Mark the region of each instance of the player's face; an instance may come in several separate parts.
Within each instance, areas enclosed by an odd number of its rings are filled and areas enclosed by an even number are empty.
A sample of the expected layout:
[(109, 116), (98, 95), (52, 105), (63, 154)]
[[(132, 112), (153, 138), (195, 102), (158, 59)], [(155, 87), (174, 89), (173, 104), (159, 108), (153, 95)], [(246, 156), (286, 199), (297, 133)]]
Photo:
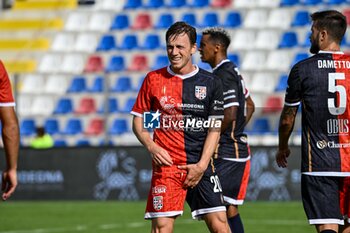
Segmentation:
[(202, 61), (211, 64), (215, 59), (215, 46), (214, 42), (210, 40), (210, 35), (206, 35), (208, 34), (202, 36), (199, 49), (198, 49), (200, 53), (200, 57)]
[(312, 54), (316, 54), (320, 51), (319, 40), (319, 30), (317, 30), (314, 26), (314, 24), (311, 29), (310, 42), (311, 42), (310, 51)]
[(167, 42), (167, 53), (171, 66), (171, 68), (175, 73), (180, 74), (185, 74), (189, 73), (193, 70), (192, 59), (192, 54), (194, 54), (196, 50), (196, 45), (191, 45), (190, 41), (188, 36), (185, 33), (180, 35), (170, 37)]

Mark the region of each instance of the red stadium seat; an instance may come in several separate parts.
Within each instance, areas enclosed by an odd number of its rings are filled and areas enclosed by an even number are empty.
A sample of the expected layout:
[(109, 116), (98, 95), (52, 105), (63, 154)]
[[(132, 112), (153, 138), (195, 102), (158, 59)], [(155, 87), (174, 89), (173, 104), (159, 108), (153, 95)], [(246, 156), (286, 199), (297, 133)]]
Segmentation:
[(350, 7), (349, 9), (345, 9), (343, 12), (343, 13), (346, 17), (347, 21), (347, 24), (350, 25)]
[(232, 2), (232, 0), (214, 0), (211, 2), (211, 6), (214, 7), (222, 8), (231, 6)]
[(130, 66), (128, 68), (129, 71), (144, 71), (149, 69), (148, 63), (148, 59), (147, 56), (143, 55), (135, 55), (132, 59)]
[(269, 96), (266, 101), (263, 108), (262, 113), (268, 114), (271, 113), (276, 113), (280, 112), (283, 106), (283, 101), (281, 97), (277, 96)]
[(89, 57), (84, 69), (84, 72), (100, 72), (104, 71), (104, 66), (102, 57), (97, 55), (93, 55)]
[(90, 135), (98, 135), (102, 133), (103, 133), (104, 129), (104, 120), (100, 118), (93, 118), (89, 123), (85, 132), (85, 134)]
[(134, 22), (132, 26), (132, 29), (147, 29), (152, 28), (151, 16), (149, 14), (145, 13), (140, 13), (135, 17)]
[(89, 97), (85, 97), (80, 100), (78, 107), (75, 111), (78, 114), (85, 114), (92, 113), (96, 112), (96, 106), (94, 98)]

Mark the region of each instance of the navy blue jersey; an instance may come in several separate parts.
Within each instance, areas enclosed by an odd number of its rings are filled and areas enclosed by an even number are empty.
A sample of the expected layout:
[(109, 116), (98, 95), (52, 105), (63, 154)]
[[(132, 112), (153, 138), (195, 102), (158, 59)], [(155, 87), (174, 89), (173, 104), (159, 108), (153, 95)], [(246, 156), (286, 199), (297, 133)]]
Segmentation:
[(285, 105), (290, 106), (297, 106), (302, 102), (302, 172), (317, 175), (340, 176), (350, 176), (350, 139), (349, 135), (350, 105), (350, 57), (340, 52), (336, 53), (325, 52), (321, 52), (296, 64), (291, 71), (288, 80), (288, 85), (285, 100)]
[(245, 159), (249, 157), (249, 148), (247, 144), (247, 136), (244, 132), (245, 122), (245, 95), (246, 91), (243, 80), (236, 65), (232, 62), (228, 60), (223, 60), (217, 67), (213, 69), (213, 73), (222, 81), (223, 87), (224, 109), (234, 106), (238, 107), (237, 108), (237, 114), (234, 129), (231, 125), (221, 134), (218, 151), (218, 157), (225, 158), (237, 159), (238, 160)]

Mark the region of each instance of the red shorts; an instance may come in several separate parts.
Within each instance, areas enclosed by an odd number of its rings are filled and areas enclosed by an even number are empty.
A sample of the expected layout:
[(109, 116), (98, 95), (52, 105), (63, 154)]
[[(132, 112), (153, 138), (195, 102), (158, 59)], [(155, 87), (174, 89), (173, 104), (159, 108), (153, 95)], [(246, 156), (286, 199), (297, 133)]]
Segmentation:
[(148, 197), (147, 206), (146, 208), (145, 219), (148, 219), (160, 217), (170, 217), (175, 216), (182, 215), (187, 192), (182, 186), (187, 174), (186, 170), (181, 170), (177, 168), (177, 164), (172, 166), (156, 167), (153, 168), (151, 187)]
[(340, 204), (340, 209), (342, 214), (344, 215), (345, 219), (347, 219), (348, 223), (350, 223), (350, 177), (346, 177), (340, 182), (342, 182), (340, 186), (341, 188), (339, 192)]

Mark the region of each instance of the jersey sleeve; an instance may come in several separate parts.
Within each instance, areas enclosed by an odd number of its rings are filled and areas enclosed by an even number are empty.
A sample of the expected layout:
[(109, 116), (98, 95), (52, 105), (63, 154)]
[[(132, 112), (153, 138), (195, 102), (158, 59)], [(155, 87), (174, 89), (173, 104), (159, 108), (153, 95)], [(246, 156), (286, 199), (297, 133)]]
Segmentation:
[(241, 77), (241, 81), (243, 90), (243, 92), (246, 100), (250, 95), (250, 93), (242, 76), (239, 77)]
[(0, 107), (11, 106), (15, 106), (15, 103), (12, 92), (11, 85), (7, 72), (2, 62), (0, 60)]
[(238, 91), (239, 86), (237, 82), (238, 80), (242, 80), (241, 79), (236, 72), (230, 72), (225, 71), (218, 73), (218, 75), (222, 82), (223, 89), (224, 109), (234, 106), (239, 106), (238, 98), (237, 94), (239, 93), (239, 89)]
[(139, 92), (134, 105), (132, 109), (131, 114), (139, 117), (143, 117), (143, 113), (146, 112), (150, 111), (151, 107), (151, 98), (150, 91), (151, 93), (150, 84), (150, 78), (149, 73), (145, 78)]
[(218, 78), (214, 78), (214, 86), (212, 94), (213, 95), (211, 99), (210, 108), (209, 118), (223, 118), (224, 116), (224, 109), (223, 104), (224, 106), (223, 93), (223, 87), (222, 83)]
[(285, 97), (285, 105), (288, 106), (298, 106), (300, 105), (301, 95), (301, 83), (300, 78), (298, 72), (298, 67), (296, 66), (294, 66), (291, 71), (288, 78), (288, 84)]

